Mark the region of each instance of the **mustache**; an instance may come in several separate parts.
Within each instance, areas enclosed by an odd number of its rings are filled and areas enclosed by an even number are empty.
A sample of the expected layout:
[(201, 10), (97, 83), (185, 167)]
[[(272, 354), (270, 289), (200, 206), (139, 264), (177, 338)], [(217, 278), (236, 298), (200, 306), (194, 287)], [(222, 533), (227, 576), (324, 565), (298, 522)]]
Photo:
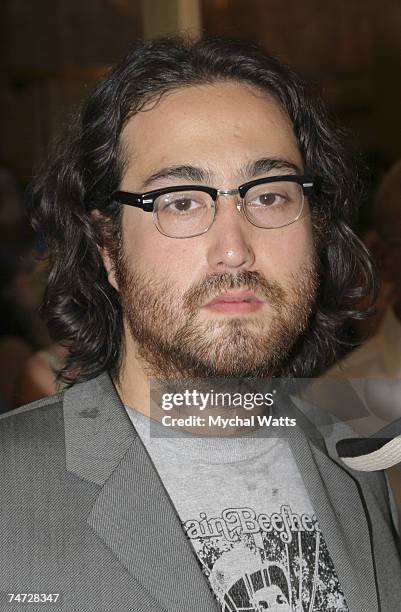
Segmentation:
[(273, 307), (277, 308), (282, 307), (285, 303), (285, 290), (275, 281), (270, 281), (257, 271), (242, 271), (235, 274), (230, 273), (212, 274), (207, 277), (186, 291), (183, 297), (183, 308), (187, 313), (192, 314), (200, 307), (220, 294), (230, 290), (249, 290), (266, 299)]

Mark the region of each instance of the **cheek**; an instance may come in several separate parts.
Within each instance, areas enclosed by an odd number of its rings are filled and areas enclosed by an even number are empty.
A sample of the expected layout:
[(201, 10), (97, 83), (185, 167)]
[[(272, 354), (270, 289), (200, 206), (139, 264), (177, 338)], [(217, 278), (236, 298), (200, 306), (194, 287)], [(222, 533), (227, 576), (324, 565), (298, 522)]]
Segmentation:
[(271, 273), (277, 280), (285, 283), (285, 279), (297, 275), (304, 266), (310, 266), (314, 260), (314, 256), (315, 252), (313, 240), (312, 228), (309, 220), (305, 220), (278, 230), (266, 230), (266, 237), (264, 241), (264, 245), (262, 249), (261, 261), (267, 276)]
[(174, 285), (174, 287), (186, 289), (193, 280), (201, 261), (201, 254), (197, 253), (194, 243), (190, 241), (169, 238), (161, 234), (154, 226), (151, 215), (140, 213), (136, 215), (126, 215), (123, 226), (124, 248), (128, 261), (132, 263), (133, 270), (136, 270), (151, 278)]

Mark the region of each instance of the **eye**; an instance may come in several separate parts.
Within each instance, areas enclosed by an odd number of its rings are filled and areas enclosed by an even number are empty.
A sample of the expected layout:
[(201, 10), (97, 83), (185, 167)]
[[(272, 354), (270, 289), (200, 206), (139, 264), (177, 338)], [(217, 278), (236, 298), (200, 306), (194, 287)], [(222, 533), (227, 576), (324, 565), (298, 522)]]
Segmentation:
[(283, 179), (269, 183), (263, 183), (252, 186), (246, 193), (245, 197), (245, 201), (248, 208), (252, 208), (254, 213), (258, 214), (265, 211), (278, 212), (293, 209), (301, 209), (303, 196), (302, 187), (296, 182)]
[(285, 204), (288, 198), (282, 193), (270, 192), (265, 192), (253, 197), (251, 201), (248, 202), (249, 205), (254, 206), (261, 206), (266, 207), (279, 206)]
[(165, 214), (170, 214), (180, 216), (199, 213), (207, 206), (207, 196), (200, 192), (184, 192), (178, 193), (169, 193), (159, 197), (156, 201), (157, 207), (160, 213)]
[(192, 211), (193, 210), (200, 206), (199, 202), (188, 197), (183, 198), (177, 198), (166, 204), (166, 208), (173, 210), (173, 212), (183, 213)]
[(276, 602), (280, 604), (284, 604), (287, 603), (286, 600), (283, 595), (279, 594), (278, 596), (277, 594)]

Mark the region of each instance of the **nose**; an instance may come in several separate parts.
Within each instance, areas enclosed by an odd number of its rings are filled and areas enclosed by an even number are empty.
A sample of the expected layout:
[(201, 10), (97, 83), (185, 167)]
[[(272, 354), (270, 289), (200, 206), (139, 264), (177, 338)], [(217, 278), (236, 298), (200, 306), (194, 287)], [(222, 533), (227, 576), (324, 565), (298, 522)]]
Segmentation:
[(237, 271), (251, 269), (255, 261), (255, 254), (251, 239), (252, 231), (252, 227), (238, 208), (239, 196), (227, 195), (220, 195), (217, 205), (216, 217), (212, 226), (207, 233), (207, 237), (209, 241), (207, 256), (208, 263), (211, 269), (217, 272), (221, 272)]

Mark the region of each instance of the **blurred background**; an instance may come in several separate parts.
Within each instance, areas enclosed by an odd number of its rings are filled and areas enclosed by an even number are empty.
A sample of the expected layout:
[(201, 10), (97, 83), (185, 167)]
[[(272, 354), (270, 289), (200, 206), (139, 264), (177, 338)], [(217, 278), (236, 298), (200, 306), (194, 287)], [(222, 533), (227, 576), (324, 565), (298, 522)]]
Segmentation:
[[(44, 249), (30, 232), (24, 212), (24, 191), (37, 167), (44, 158), (52, 140), (101, 75), (124, 54), (135, 39), (186, 31), (195, 37), (204, 34), (235, 36), (258, 42), (315, 84), (335, 117), (350, 131), (349, 145), (361, 152), (369, 170), (367, 176), (368, 193), (362, 208), (360, 234), (369, 242), (372, 228), (369, 213), (370, 200), (381, 177), (401, 155), (401, 0), (288, 0), (284, 2), (276, 0), (34, 0), (2, 0), (0, 8), (0, 241), (0, 412), (55, 391), (53, 371), (63, 361), (64, 349), (53, 344), (37, 312), (46, 279), (45, 264), (35, 259), (35, 253)], [(363, 330), (355, 329), (354, 334), (372, 334), (378, 325), (383, 307), (379, 302), (378, 315)], [(381, 299), (384, 305), (390, 292), (384, 282)]]

